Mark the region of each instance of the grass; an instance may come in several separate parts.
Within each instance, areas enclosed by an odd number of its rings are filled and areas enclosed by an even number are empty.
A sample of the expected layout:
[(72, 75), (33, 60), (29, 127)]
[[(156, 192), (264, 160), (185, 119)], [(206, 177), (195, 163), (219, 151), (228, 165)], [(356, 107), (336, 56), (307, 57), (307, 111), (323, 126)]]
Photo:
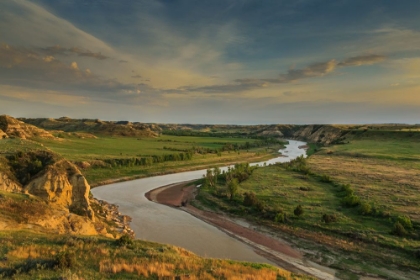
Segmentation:
[[(242, 206), (243, 195), (237, 196), (234, 202), (230, 202), (227, 198), (213, 195), (211, 189), (201, 188), (196, 204), (219, 211), (229, 212), (269, 226), (272, 230), (308, 252), (308, 257), (337, 269), (339, 277), (345, 279), (356, 279), (361, 275), (368, 273), (389, 279), (412, 279), (420, 277), (419, 260), (414, 254), (420, 247), (420, 182), (418, 175), (420, 171), (420, 142), (417, 134), (391, 131), (362, 131), (347, 135), (346, 144), (320, 148), (307, 159), (307, 166), (310, 171), (308, 175), (288, 170), (283, 166), (277, 165), (256, 169), (249, 179), (240, 184), (239, 193), (254, 192), (259, 201), (264, 205), (264, 210)], [(341, 186), (349, 184), (355, 195), (366, 205), (374, 208), (375, 214), (361, 215), (360, 206), (349, 208), (344, 206), (342, 200), (345, 195)], [(404, 237), (392, 234), (394, 224), (399, 216), (409, 216), (414, 226)], [(287, 217), (286, 223), (275, 222), (271, 213), (281, 213)], [(336, 220), (327, 224), (321, 220), (324, 214), (333, 215)], [(305, 213), (297, 218), (293, 212), (301, 204)]]
[(170, 245), (165, 245), (137, 240), (133, 240), (130, 244), (122, 246), (115, 240), (100, 237), (54, 236), (49, 236), (28, 231), (15, 231), (13, 232), (0, 232), (0, 278), (9, 279), (98, 279), (257, 279), (314, 279), (306, 276), (296, 275), (284, 270), (261, 264), (245, 263), (226, 260), (210, 259), (201, 258), (186, 250)]
[(243, 144), (254, 141), (252, 139), (240, 138), (195, 137), (179, 136), (169, 136), (163, 135), (157, 138), (144, 138), (122, 137), (100, 136), (97, 138), (67, 138), (58, 140), (38, 139), (38, 141), (55, 152), (61, 155), (67, 159), (77, 161), (113, 158), (123, 158), (139, 156), (147, 156), (167, 154), (173, 153), (173, 150), (183, 150), (190, 149), (194, 146), (199, 146), (204, 148), (217, 149), (222, 148), (222, 143), (239, 144)]

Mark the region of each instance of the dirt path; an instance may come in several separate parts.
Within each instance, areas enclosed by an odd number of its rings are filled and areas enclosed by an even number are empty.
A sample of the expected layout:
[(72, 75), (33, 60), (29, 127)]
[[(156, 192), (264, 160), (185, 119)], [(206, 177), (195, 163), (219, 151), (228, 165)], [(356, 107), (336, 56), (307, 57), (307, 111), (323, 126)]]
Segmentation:
[(146, 198), (155, 202), (173, 207), (177, 207), (206, 222), (215, 226), (229, 235), (245, 243), (254, 248), (257, 253), (272, 261), (281, 267), (293, 272), (298, 273), (310, 274), (320, 279), (335, 279), (334, 275), (335, 271), (329, 268), (308, 266), (308, 262), (303, 257), (301, 252), (291, 247), (286, 241), (275, 238), (262, 233), (255, 230), (250, 227), (242, 226), (239, 222), (220, 214), (200, 210), (186, 203), (194, 197), (197, 189), (195, 185), (190, 185), (191, 181), (169, 185), (158, 188), (146, 193)]

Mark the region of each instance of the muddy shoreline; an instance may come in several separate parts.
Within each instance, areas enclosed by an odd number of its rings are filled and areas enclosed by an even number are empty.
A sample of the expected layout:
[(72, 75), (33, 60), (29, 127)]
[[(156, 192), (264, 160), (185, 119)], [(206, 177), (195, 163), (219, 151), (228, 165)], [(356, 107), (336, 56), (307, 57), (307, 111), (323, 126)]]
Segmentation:
[(256, 253), (268, 259), (279, 266), (295, 273), (309, 274), (322, 279), (334, 279), (334, 271), (328, 268), (323, 269), (308, 267), (302, 253), (283, 240), (262, 233), (256, 230), (254, 225), (248, 225), (247, 222), (236, 220), (223, 214), (200, 210), (188, 204), (195, 196), (197, 192), (197, 188), (193, 181), (184, 182), (167, 185), (150, 191), (145, 194), (146, 198), (151, 201), (179, 209), (188, 213), (199, 219), (216, 227), (230, 236), (244, 243), (253, 248)]

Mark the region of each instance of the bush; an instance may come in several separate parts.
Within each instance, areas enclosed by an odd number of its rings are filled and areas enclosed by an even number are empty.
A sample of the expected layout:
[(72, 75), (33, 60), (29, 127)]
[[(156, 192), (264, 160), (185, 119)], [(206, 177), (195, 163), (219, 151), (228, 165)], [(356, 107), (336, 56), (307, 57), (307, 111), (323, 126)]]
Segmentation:
[(126, 234), (124, 234), (124, 235), (120, 237), (120, 238), (116, 240), (117, 245), (122, 246), (128, 246), (133, 244), (133, 242), (132, 237)]
[(329, 183), (331, 182), (331, 180), (330, 176), (326, 175), (322, 175), (320, 178), (321, 183), (322, 182)]
[(352, 195), (348, 195), (344, 198), (343, 198), (342, 202), (345, 206), (350, 207), (354, 207), (360, 204), (360, 198), (358, 196), (351, 194)]
[(71, 268), (75, 267), (76, 263), (76, 257), (74, 253), (63, 251), (58, 254), (55, 259), (57, 267), (61, 269), (70, 268)]
[(359, 207), (359, 213), (362, 215), (368, 215), (372, 214), (372, 206), (369, 204), (365, 202), (362, 202)]
[(403, 215), (405, 216), (398, 216), (397, 218), (397, 222), (398, 222), (406, 229), (411, 229), (413, 228), (411, 220), (409, 216)]
[(349, 195), (353, 195), (354, 193), (354, 191), (349, 184), (345, 184), (347, 185), (342, 185), (340, 191), (344, 192), (347, 196)]
[(337, 216), (334, 214), (323, 214), (322, 219), (323, 222), (327, 224), (334, 222), (338, 221), (337, 220)]
[(244, 195), (243, 205), (249, 207), (254, 206), (258, 203), (258, 199), (255, 194), (256, 193), (250, 192), (245, 192)]
[(304, 211), (302, 206), (300, 205), (298, 205), (294, 210), (294, 215), (296, 215), (298, 217), (302, 215), (303, 215)]
[(403, 225), (398, 221), (394, 224), (394, 225), (392, 233), (398, 236), (403, 236), (407, 234), (407, 232)]
[(285, 223), (287, 221), (287, 217), (285, 213), (281, 212), (277, 213), (274, 219), (275, 222), (278, 223)]

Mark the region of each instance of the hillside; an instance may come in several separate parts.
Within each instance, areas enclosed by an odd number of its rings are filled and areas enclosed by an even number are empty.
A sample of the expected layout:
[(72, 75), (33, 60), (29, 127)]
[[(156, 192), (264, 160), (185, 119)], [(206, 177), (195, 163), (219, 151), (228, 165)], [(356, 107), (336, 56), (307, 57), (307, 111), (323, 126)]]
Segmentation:
[(152, 124), (146, 124), (137, 122), (133, 123), (125, 121), (118, 121), (114, 122), (108, 121), (103, 121), (96, 119), (73, 119), (65, 117), (56, 119), (46, 118), (33, 119), (23, 118), (19, 119), (26, 123), (48, 130), (60, 130), (66, 132), (86, 132), (96, 134), (115, 136), (142, 137), (157, 137), (160, 133), (160, 128)]

